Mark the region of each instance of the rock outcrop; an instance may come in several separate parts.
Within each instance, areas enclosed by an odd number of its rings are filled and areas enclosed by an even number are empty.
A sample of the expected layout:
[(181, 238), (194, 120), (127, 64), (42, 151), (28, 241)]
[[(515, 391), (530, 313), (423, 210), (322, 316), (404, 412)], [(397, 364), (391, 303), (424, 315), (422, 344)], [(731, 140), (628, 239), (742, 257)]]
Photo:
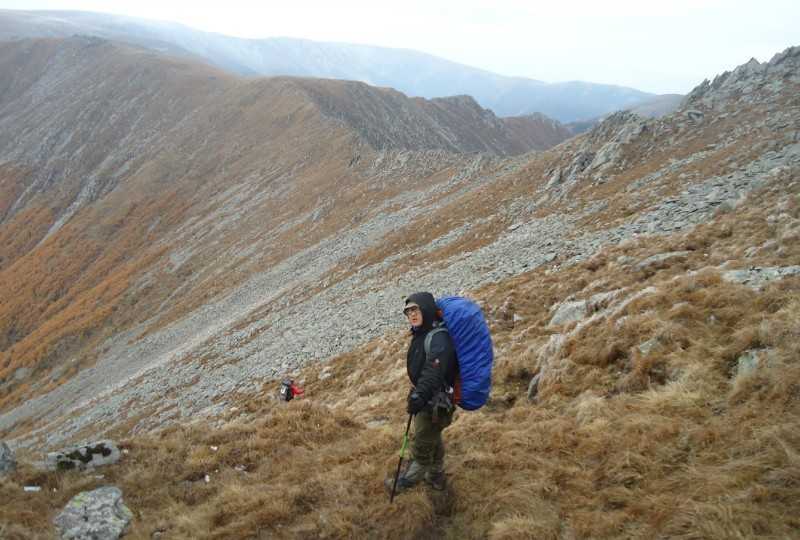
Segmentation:
[(593, 181), (601, 180), (605, 174), (616, 168), (624, 166), (623, 152), (626, 147), (655, 125), (655, 120), (645, 118), (628, 111), (621, 111), (610, 115), (579, 140), (580, 144), (571, 149), (572, 160), (565, 168), (558, 167), (549, 171), (547, 189), (562, 185), (559, 190), (560, 196), (564, 196), (577, 184), (584, 180)]
[(121, 537), (126, 532), (133, 517), (132, 513), (123, 502), (121, 490), (115, 487), (102, 487), (89, 492), (82, 492), (73, 497), (61, 513), (52, 520), (58, 530), (60, 539), (65, 540), (91, 539), (96, 540), (115, 540)]
[(769, 62), (761, 63), (753, 59), (731, 71), (725, 72), (715, 77), (712, 81), (706, 80), (690, 92), (681, 104), (681, 109), (688, 109), (701, 107), (710, 108), (718, 108), (731, 99), (741, 97), (745, 103), (753, 101), (756, 97), (752, 94), (757, 90), (764, 88), (772, 92), (780, 91), (787, 84), (800, 82), (800, 46), (795, 46), (775, 55)]
[(755, 290), (760, 289), (770, 282), (779, 279), (791, 276), (800, 275), (800, 266), (790, 266), (786, 267), (754, 267), (747, 269), (725, 271), (722, 276), (726, 281), (743, 284)]
[(439, 149), (451, 152), (478, 152), (500, 155), (517, 155), (533, 150), (545, 150), (569, 138), (571, 133), (558, 122), (540, 114), (500, 119), (490, 110), (482, 108), (471, 96), (457, 96), (427, 100), (410, 98), (390, 88), (376, 88), (360, 82), (344, 81), (297, 80), (292, 83), (307, 94), (326, 116), (345, 122), (354, 129), (365, 142), (377, 150), (408, 150), (421, 151)]
[(121, 454), (120, 450), (114, 442), (110, 440), (103, 440), (93, 443), (69, 448), (56, 452), (48, 453), (46, 457), (46, 464), (48, 469), (53, 470), (82, 470), (88, 468), (93, 468), (113, 464), (119, 461)]

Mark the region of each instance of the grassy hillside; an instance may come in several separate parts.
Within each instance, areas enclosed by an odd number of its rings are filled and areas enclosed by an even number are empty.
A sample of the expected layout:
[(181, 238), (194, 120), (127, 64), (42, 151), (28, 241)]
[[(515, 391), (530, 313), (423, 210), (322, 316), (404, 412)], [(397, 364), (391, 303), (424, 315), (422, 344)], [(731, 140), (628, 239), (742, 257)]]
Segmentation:
[[(380, 481), (393, 470), (404, 421), (406, 339), (398, 312), (398, 331), (302, 373), (307, 397), (286, 403), (276, 401), (277, 381), (265, 381), (261, 396), (235, 399), (219, 422), (171, 426), (156, 434), (131, 436), (123, 425), (116, 430), (128, 452), (120, 464), (92, 473), (42, 473), (26, 465), (0, 484), (0, 497), (11, 502), (0, 510), (7, 538), (50, 537), (49, 519), (78, 491), (109, 484), (118, 485), (135, 516), (130, 538), (149, 538), (158, 531), (168, 538), (371, 537), (422, 538), (790, 538), (800, 533), (796, 493), (800, 483), (798, 422), (800, 418), (800, 276), (771, 281), (758, 290), (723, 278), (727, 269), (800, 265), (800, 178), (791, 175), (756, 193), (733, 212), (720, 211), (712, 221), (690, 232), (603, 249), (585, 263), (554, 273), (544, 268), (474, 291), (490, 318), (497, 354), (491, 402), (479, 412), (461, 413), (445, 432), (449, 489), (443, 495), (418, 487), (389, 504)], [(618, 297), (581, 322), (551, 328), (552, 307), (565, 300), (620, 289)], [(759, 350), (759, 365), (750, 372), (738, 365), (740, 356)], [(538, 396), (527, 400), (528, 380), (541, 371)], [(680, 256), (640, 266), (649, 256), (680, 251)], [(22, 485), (44, 485), (42, 493), (22, 494)], [(552, 335), (563, 335), (562, 345), (554, 349)], [(783, 217), (776, 221), (768, 209), (777, 209)]]
[[(80, 129), (119, 136), (108, 148), (76, 143), (63, 128), (104, 95), (114, 110), (135, 100), (139, 85), (112, 92), (86, 62), (81, 71), (17, 72), (15, 105), (38, 99), (41, 106), (10, 106), (0, 125), (40, 114), (16, 135), (0, 134), (0, 149), (8, 158), (0, 168), (0, 378), (0, 435), (19, 453), (20, 469), (0, 481), (0, 538), (51, 538), (53, 517), (77, 492), (100, 485), (118, 485), (134, 515), (130, 538), (210, 538), (791, 538), (799, 535), (800, 409), (800, 48), (789, 49), (764, 65), (752, 62), (696, 87), (679, 111), (656, 120), (616, 112), (590, 131), (548, 150), (511, 157), (464, 153), (476, 140), (495, 145), (496, 124), (467, 138), (462, 152), (448, 152), (431, 141), (449, 140), (460, 123), (417, 122), (415, 114), (442, 108), (449, 118), (462, 100), (423, 105), (356, 83), (286, 79), (248, 80), (222, 78), (179, 62), (168, 66), (103, 42), (77, 40), (70, 46), (122, 55), (155, 98), (140, 129), (126, 135), (98, 111)], [(478, 412), (459, 414), (447, 433), (449, 489), (444, 495), (417, 488), (389, 505), (381, 480), (394, 469), (405, 417), (407, 329), (399, 308), (402, 296), (421, 288), (469, 294), (482, 304), (492, 327), (496, 356), (491, 402)], [(45, 473), (36, 465), (46, 450), (108, 436), (120, 441), (126, 453), (119, 464), (87, 473)], [(303, 381), (307, 397), (286, 404), (277, 400), (278, 379), (288, 373)], [(163, 100), (161, 76), (190, 92), (185, 100)], [(36, 42), (38, 59), (66, 58), (52, 42)], [(113, 165), (117, 175), (93, 175), (98, 160)]]

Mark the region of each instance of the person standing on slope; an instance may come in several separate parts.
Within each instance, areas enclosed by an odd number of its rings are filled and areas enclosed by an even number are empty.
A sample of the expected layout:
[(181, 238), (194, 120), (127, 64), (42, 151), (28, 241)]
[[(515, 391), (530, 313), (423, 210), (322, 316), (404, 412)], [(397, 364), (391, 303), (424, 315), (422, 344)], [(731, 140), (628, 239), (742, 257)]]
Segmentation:
[[(414, 418), (414, 436), (411, 446), (412, 459), (397, 481), (396, 494), (417, 485), (422, 479), (435, 490), (443, 490), (445, 486), (444, 461), (445, 451), (441, 432), (452, 422), (454, 407), (453, 390), (458, 370), (456, 354), (452, 339), (444, 327), (440, 311), (431, 292), (418, 292), (406, 298), (403, 312), (411, 325), (411, 341), (407, 354), (407, 370), (412, 386), (408, 399), (407, 410)], [(385, 480), (386, 489), (391, 490), (394, 478), (390, 477)], [(429, 352), (425, 352), (425, 342), (430, 333)]]

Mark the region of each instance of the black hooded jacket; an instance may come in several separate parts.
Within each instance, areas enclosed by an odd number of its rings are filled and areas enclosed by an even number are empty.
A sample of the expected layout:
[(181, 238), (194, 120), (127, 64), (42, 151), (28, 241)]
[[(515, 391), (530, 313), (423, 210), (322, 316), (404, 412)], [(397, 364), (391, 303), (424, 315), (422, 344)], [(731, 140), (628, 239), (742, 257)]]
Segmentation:
[(423, 324), (419, 327), (412, 328), (412, 339), (407, 354), (407, 371), (412, 384), (422, 399), (426, 403), (440, 390), (454, 385), (458, 368), (455, 350), (451, 337), (447, 332), (437, 332), (432, 339), (430, 349), (430, 355), (426, 358), (424, 347), (425, 338), (430, 331), (439, 326), (444, 324), (437, 316), (438, 307), (432, 294), (425, 292), (411, 294), (406, 300), (406, 304), (413, 302), (420, 307), (423, 318)]

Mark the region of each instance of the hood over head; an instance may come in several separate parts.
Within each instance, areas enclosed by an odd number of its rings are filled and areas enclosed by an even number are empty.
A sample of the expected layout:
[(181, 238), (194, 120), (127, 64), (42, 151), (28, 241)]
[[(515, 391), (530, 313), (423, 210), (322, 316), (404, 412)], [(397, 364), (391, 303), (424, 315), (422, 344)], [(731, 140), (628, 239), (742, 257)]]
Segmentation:
[(428, 292), (417, 292), (408, 296), (405, 301), (405, 305), (414, 304), (418, 305), (422, 313), (423, 319), (422, 329), (429, 329), (433, 327), (433, 323), (438, 319), (437, 315), (438, 307), (436, 304), (434, 296)]

